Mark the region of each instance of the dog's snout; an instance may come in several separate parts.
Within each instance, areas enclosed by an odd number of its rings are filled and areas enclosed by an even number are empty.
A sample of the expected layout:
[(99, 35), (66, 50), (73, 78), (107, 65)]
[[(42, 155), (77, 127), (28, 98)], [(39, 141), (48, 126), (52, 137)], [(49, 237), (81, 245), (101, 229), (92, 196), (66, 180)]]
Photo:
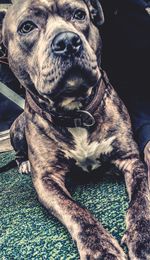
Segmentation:
[(67, 56), (77, 54), (79, 54), (81, 50), (82, 46), (82, 42), (78, 34), (71, 32), (63, 32), (56, 35), (52, 42), (52, 50), (54, 54), (62, 56)]

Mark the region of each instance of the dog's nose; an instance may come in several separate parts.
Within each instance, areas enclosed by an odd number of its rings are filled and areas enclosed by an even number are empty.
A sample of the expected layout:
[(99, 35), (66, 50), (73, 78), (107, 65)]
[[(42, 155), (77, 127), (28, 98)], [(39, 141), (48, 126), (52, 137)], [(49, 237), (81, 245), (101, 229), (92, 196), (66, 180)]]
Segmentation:
[(55, 36), (55, 37), (52, 42), (52, 50), (54, 54), (62, 56), (66, 56), (78, 54), (80, 53), (82, 46), (82, 42), (80, 38), (76, 33), (70, 32), (62, 32)]

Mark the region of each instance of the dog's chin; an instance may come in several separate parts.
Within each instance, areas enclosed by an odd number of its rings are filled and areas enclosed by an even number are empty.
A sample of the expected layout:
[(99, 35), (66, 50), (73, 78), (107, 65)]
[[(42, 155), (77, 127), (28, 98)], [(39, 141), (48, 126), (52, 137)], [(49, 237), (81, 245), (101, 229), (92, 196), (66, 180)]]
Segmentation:
[(65, 110), (69, 110), (69, 111), (73, 110), (77, 110), (82, 109), (85, 103), (85, 100), (90, 96), (92, 91), (92, 87), (88, 89), (85, 93), (86, 94), (79, 96), (78, 94), (78, 97), (74, 96), (63, 96), (61, 101), (56, 104), (57, 108)]
[(73, 110), (80, 109), (82, 108), (85, 101), (91, 93), (92, 91), (92, 86), (90, 86), (90, 83), (84, 78), (79, 77), (77, 76), (73, 76), (72, 78), (71, 74), (65, 82), (64, 86), (64, 90), (61, 94), (61, 95), (56, 102), (56, 106), (65, 110)]
[(59, 82), (58, 86), (56, 87), (54, 92), (53, 93), (52, 98), (55, 102), (55, 106), (59, 108), (61, 108), (67, 110), (81, 109), (83, 105), (85, 100), (89, 97), (92, 91), (93, 86), (95, 85), (98, 80), (98, 76), (95, 71), (92, 75), (92, 72), (80, 70), (71, 70), (66, 73), (66, 74)]
[(82, 78), (73, 77), (75, 78), (70, 78), (66, 81), (64, 94), (63, 92), (61, 96), (57, 103), (57, 107), (67, 110), (70, 110), (81, 109), (85, 101), (91, 93), (92, 91), (92, 87), (88, 86), (90, 85)]

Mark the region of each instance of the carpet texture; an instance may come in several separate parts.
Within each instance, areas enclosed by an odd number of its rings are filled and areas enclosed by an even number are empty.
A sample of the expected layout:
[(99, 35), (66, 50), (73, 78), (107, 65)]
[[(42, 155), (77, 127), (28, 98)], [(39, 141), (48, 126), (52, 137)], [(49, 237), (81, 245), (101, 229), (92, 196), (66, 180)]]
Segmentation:
[[(0, 224), (0, 260), (24, 260), (28, 259), (47, 260), (75, 260), (80, 259), (75, 245), (66, 229), (54, 217), (49, 216), (47, 212), (37, 200), (37, 196), (32, 184), (31, 176), (21, 175), (18, 173), (17, 168), (3, 171), (0, 174)], [(102, 222), (105, 228), (120, 241), (124, 231), (125, 231), (124, 218), (125, 212), (128, 206), (128, 201), (124, 183), (124, 180), (115, 176), (115, 174), (103, 176), (100, 182), (94, 184), (90, 183), (85, 185), (79, 185), (72, 194), (73, 198), (89, 209), (98, 220)], [(6, 165), (10, 160), (14, 159), (14, 152), (0, 153), (0, 167)]]

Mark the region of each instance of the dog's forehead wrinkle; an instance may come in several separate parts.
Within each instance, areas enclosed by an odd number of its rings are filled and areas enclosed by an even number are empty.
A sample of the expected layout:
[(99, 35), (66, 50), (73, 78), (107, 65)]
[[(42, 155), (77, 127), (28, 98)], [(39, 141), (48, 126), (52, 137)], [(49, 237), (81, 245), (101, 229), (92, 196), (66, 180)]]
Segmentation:
[(52, 5), (56, 5), (56, 1), (52, 0), (29, 0), (25, 2), (29, 3), (28, 4), (28, 6), (32, 7), (33, 6), (37, 6), (35, 7), (42, 6), (48, 8), (52, 6)]
[[(86, 7), (86, 5), (84, 1), (82, 0), (75, 1), (69, 0), (34, 0), (30, 0), (24, 1), (18, 0), (20, 1), (15, 1), (12, 7), (14, 8), (11, 9), (15, 10), (15, 12), (20, 14), (20, 10), (21, 10), (23, 14), (24, 11), (28, 12), (29, 9), (32, 10), (40, 8), (44, 9), (44, 7), (47, 11), (54, 12), (59, 8), (67, 7), (72, 6), (72, 7), (77, 6), (78, 8), (82, 7)], [(14, 7), (13, 6), (15, 6), (15, 8)], [(20, 7), (21, 5), (21, 9)]]
[(40, 10), (45, 12), (46, 13), (50, 15), (57, 12), (57, 3), (55, 1), (39, 0), (41, 1), (37, 1), (40, 3), (35, 3), (37, 2), (33, 1), (33, 5), (30, 6), (30, 9), (36, 12), (37, 11), (39, 10), (40, 12)]
[[(20, 1), (17, 1), (9, 8), (8, 13), (10, 14), (9, 21), (9, 23), (12, 16), (12, 23), (17, 23), (15, 22), (19, 20), (18, 19), (26, 15), (29, 16), (31, 10), (33, 14), (33, 12), (39, 10), (47, 12), (53, 10), (53, 9), (55, 10), (54, 6), (56, 6), (55, 2), (52, 0), (32, 0), (24, 1), (18, 0)], [(16, 17), (16, 19), (13, 18)]]
[(58, 1), (58, 6), (66, 8), (71, 7), (76, 7), (81, 8), (86, 7), (86, 5), (83, 0), (74, 1), (70, 0), (58, 0), (57, 3)]

